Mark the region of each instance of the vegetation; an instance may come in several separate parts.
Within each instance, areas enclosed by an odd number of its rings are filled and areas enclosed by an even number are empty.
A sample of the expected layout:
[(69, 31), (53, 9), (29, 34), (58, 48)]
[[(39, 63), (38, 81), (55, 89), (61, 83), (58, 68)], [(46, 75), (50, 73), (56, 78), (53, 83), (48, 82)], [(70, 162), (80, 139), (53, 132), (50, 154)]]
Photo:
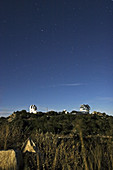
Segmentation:
[(5, 149), (21, 149), (23, 144), (29, 136), (33, 140), (38, 148), (40, 152), (40, 156), (36, 154), (32, 153), (28, 153), (28, 152), (23, 155), (24, 159), (24, 169), (42, 169), (61, 170), (59, 169), (69, 170), (73, 169), (80, 170), (87, 169), (85, 170), (113, 169), (113, 118), (112, 116), (109, 116), (104, 113), (99, 115), (95, 114), (79, 115), (68, 114), (64, 114), (64, 112), (58, 113), (53, 111), (46, 113), (39, 112), (35, 114), (28, 113), (24, 110), (20, 112), (17, 111), (10, 116), (6, 118), (0, 118), (0, 150)]

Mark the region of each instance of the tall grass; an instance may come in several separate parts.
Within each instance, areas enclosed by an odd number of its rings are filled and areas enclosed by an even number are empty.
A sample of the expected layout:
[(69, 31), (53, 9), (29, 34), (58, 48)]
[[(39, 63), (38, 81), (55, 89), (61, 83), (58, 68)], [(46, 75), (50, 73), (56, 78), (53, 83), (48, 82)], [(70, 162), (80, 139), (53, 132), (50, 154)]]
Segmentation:
[(82, 131), (80, 128), (80, 126), (78, 127), (80, 139), (81, 145), (81, 150), (83, 161), (85, 168), (85, 170), (88, 170), (88, 167), (86, 157), (86, 150), (84, 144), (83, 138)]
[(36, 140), (37, 145), (40, 151), (40, 158), (38, 158), (37, 165), (37, 170), (42, 169), (55, 170), (59, 169), (70, 170), (74, 169), (75, 170), (105, 170), (107, 169), (112, 170), (113, 168), (113, 152), (112, 139), (108, 140), (109, 139), (101, 139), (98, 137), (97, 139), (92, 137), (91, 139), (87, 138), (88, 137), (83, 137), (82, 132), (83, 131), (79, 131), (79, 136), (74, 136), (74, 135), (70, 137), (64, 137), (66, 136), (59, 137), (58, 135), (48, 134), (39, 134), (37, 133), (34, 140)]
[[(32, 155), (29, 155), (28, 160), (33, 161), (32, 168), (32, 169), (43, 170), (95, 170), (107, 170), (105, 169), (112, 170), (113, 168), (113, 139), (103, 138), (98, 136), (96, 137), (88, 137), (83, 135), (82, 131), (78, 125), (78, 135), (71, 135), (73, 134), (67, 136), (63, 135), (55, 135), (51, 133), (41, 134), (37, 132), (31, 135), (31, 137), (34, 141), (36, 144), (38, 148), (40, 153), (36, 155), (33, 159)], [(8, 149), (8, 144), (11, 138), (14, 139), (11, 141), (17, 140), (14, 135), (15, 134), (20, 134), (20, 133), (19, 129), (13, 129), (15, 133), (11, 134), (11, 129), (7, 126), (6, 127), (2, 127), (1, 132), (0, 141), (0, 145), (1, 149)], [(28, 162), (26, 160), (26, 169), (30, 169), (31, 164), (30, 163), (27, 165)]]

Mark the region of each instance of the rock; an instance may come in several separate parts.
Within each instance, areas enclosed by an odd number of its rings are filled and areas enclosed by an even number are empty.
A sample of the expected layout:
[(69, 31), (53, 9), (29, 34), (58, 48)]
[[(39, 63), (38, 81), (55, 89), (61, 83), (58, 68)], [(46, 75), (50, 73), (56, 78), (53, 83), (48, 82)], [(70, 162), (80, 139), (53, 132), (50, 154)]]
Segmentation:
[(15, 111), (13, 114), (8, 117), (8, 122), (12, 122), (16, 117)]
[(8, 150), (4, 151), (6, 150), (0, 151), (0, 169), (7, 170), (19, 170), (22, 166), (23, 165), (22, 156), (20, 151), (16, 151), (12, 149), (10, 150)]

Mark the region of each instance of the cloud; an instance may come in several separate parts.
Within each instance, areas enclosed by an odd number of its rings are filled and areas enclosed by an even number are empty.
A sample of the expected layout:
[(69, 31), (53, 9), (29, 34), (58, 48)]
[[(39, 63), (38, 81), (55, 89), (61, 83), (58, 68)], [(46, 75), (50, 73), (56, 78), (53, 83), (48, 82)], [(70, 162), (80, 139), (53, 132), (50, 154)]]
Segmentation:
[(4, 111), (0, 111), (0, 117), (3, 117), (1, 116), (6, 117), (13, 113), (13, 111), (8, 111), (2, 110)]
[(0, 118), (1, 116), (6, 117), (10, 115), (14, 112), (14, 109), (13, 108), (9, 109), (5, 108), (0, 108)]
[(106, 101), (110, 101), (108, 102), (113, 101), (113, 97), (98, 97), (99, 100)]
[(48, 87), (63, 87), (67, 86), (68, 87), (77, 86), (86, 85), (82, 83), (64, 83), (66, 84), (61, 84), (51, 85)]
[(70, 84), (62, 84), (59, 86), (80, 86), (84, 84), (79, 83), (72, 83)]

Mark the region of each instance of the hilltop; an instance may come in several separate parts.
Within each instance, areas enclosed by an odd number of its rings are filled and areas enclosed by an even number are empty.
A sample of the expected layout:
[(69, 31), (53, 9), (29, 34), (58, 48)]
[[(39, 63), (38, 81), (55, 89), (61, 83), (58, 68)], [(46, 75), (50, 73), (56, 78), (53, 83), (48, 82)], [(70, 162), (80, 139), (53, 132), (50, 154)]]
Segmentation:
[[(24, 110), (20, 111), (18, 111), (13, 113), (13, 114), (6, 118), (0, 118), (0, 125), (1, 133), (2, 134), (8, 133), (7, 140), (8, 140), (7, 145), (8, 148), (14, 145), (19, 146), (19, 141), (23, 141), (27, 139), (27, 138), (31, 136), (34, 137), (37, 132), (41, 134), (41, 133), (45, 134), (46, 133), (53, 133), (51, 134), (62, 136), (62, 135), (66, 136), (73, 135), (77, 135), (79, 134), (79, 130), (77, 129), (81, 129), (83, 136), (98, 135), (109, 136), (113, 136), (113, 117), (111, 116), (106, 115), (105, 113), (100, 116), (96, 114), (89, 114), (73, 115), (74, 110), (70, 113), (66, 114), (63, 112), (58, 113), (54, 111), (52, 111), (45, 113), (41, 112), (37, 112), (37, 114), (29, 113)], [(0, 145), (2, 149), (3, 148), (3, 144), (2, 143), (3, 139), (1, 134), (1, 143)], [(15, 142), (12, 141), (15, 140)]]

